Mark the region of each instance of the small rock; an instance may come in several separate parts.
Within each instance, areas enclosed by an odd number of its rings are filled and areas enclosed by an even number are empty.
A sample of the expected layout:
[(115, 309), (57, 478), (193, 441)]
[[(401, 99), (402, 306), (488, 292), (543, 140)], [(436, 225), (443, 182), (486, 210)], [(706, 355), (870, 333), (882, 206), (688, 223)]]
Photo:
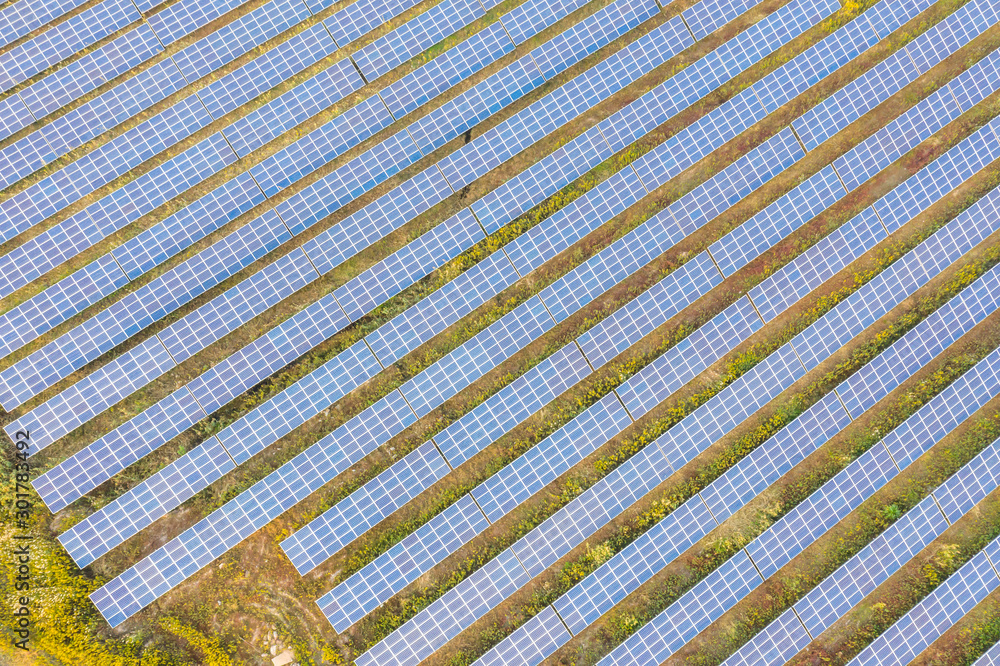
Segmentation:
[(270, 653), (273, 657), (274, 656), (277, 654), (277, 647), (276, 645), (272, 645), (270, 649)]

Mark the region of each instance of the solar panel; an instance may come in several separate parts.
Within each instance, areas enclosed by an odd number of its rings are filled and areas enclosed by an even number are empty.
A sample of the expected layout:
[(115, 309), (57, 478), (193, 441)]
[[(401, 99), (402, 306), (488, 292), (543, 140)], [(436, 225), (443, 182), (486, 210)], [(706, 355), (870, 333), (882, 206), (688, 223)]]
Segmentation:
[(144, 62), (163, 50), (152, 30), (146, 24), (141, 24), (135, 29), (130, 31), (23, 89), (18, 94), (35, 117), (42, 118), (107, 82)]
[[(218, 437), (211, 437), (200, 446), (186, 453), (163, 469), (140, 483), (60, 536), (60, 541), (80, 567), (85, 566), (216, 480), (236, 466)], [(320, 373), (328, 383), (323, 389), (327, 395), (345, 395), (376, 373), (378, 365), (364, 347), (357, 344), (327, 362)], [(315, 450), (322, 450), (334, 435), (353, 432), (375, 419), (370, 425), (378, 424), (398, 413), (410, 415), (386, 401), (370, 408), (314, 447), (312, 455), (301, 454), (256, 485), (267, 487), (280, 482), (287, 484), (287, 467), (307, 465), (319, 466)], [(273, 505), (261, 506), (259, 501), (246, 501), (260, 495), (252, 488), (234, 504), (254, 512), (275, 510)], [(307, 487), (306, 480), (316, 484), (317, 476), (297, 476), (295, 490), (284, 495), (285, 499), (294, 498)], [(205, 519), (209, 520), (220, 511), (232, 518), (233, 509), (224, 507)], [(177, 476), (183, 476), (183, 483), (177, 483)], [(206, 455), (215, 463), (207, 464)]]
[(320, 609), (337, 631), (341, 633), (470, 540), (488, 527), (489, 523), (469, 495), (463, 495), (460, 499), (317, 600)]
[(391, 124), (394, 120), (379, 97), (375, 95), (346, 111), (327, 123), (264, 159), (249, 170), (268, 197), (272, 196)]
[(310, 14), (301, 0), (273, 0), (236, 19), (215, 32), (201, 39), (171, 56), (188, 81), (193, 82), (246, 53), (305, 19)]
[(906, 255), (875, 277), (791, 341), (807, 369), (811, 369), (858, 332), (870, 325), (992, 232), (988, 223), (983, 223), (983, 212), (994, 210), (1000, 193), (995, 190), (959, 215)]
[(723, 275), (729, 277), (847, 194), (834, 169), (828, 166), (823, 169), (713, 244), (708, 249)]
[(793, 657), (812, 640), (793, 610), (789, 608), (724, 662), (724, 666), (765, 666), (776, 663), (783, 663)]
[(87, 207), (83, 214), (77, 214), (35, 236), (0, 258), (0, 293), (11, 293), (72, 258), (114, 232), (118, 231), (187, 189), (236, 161), (236, 157), (220, 134), (214, 134), (99, 200)]
[(0, 138), (6, 138), (11, 135), (34, 122), (34, 118), (25, 106), (18, 95), (10, 95), (0, 101)]
[[(703, 251), (676, 270), (580, 336), (578, 341), (584, 353), (595, 368), (601, 367), (616, 356), (722, 282), (722, 278), (710, 257)], [(746, 306), (751, 309), (750, 303), (746, 301)]]
[(1000, 77), (1000, 52), (995, 51), (988, 55), (950, 82), (948, 86), (953, 92), (960, 107), (964, 110), (969, 110), (984, 99), (995, 90), (997, 78)]
[(477, 502), (491, 522), (495, 522), (523, 501), (555, 479), (561, 474), (605, 443), (632, 422), (616, 395), (612, 393), (607, 395), (562, 427), (475, 488), (472, 493)]
[(694, 497), (675, 509), (556, 600), (553, 605), (574, 635), (578, 634), (690, 547), (717, 525), (699, 498)]
[(229, 73), (197, 92), (214, 119), (222, 117), (282, 82), (287, 80), (337, 50), (337, 46), (322, 25), (316, 25), (301, 32), (234, 71)]
[[(247, 0), (181, 0), (148, 17), (146, 21), (153, 29), (164, 46), (168, 46), (179, 39), (218, 18), (230, 11), (245, 4)], [(140, 0), (140, 10), (147, 11), (161, 0)]]
[[(500, 17), (500, 21), (514, 44), (519, 45), (553, 24), (586, 4), (586, 0), (569, 0), (562, 2), (549, 2), (545, 0), (528, 0)], [(484, 5), (487, 10), (499, 4), (499, 0), (485, 0)]]
[(278, 136), (362, 87), (364, 83), (349, 59), (345, 58), (234, 122), (222, 130), (233, 149), (241, 157), (245, 157)]
[(412, 626), (416, 630), (405, 632), (397, 630), (354, 660), (358, 666), (417, 663), (432, 653), (441, 645), (455, 636), (472, 621), (479, 618), (492, 606), (494, 601), (505, 598), (527, 583), (529, 578), (509, 548), (476, 571), (421, 611), (404, 626)]
[(860, 665), (873, 664), (904, 663), (915, 657), (1000, 585), (1000, 580), (991, 562), (1000, 552), (1000, 541), (994, 540), (936, 588), (905, 615), (868, 645), (851, 663)]
[(633, 417), (639, 418), (763, 326), (748, 299), (740, 299), (711, 320), (620, 385), (616, 390)]
[(519, 277), (503, 252), (495, 252), (484, 259), (378, 328), (367, 336), (366, 340), (382, 363), (387, 366), (395, 362), (420, 345), (444, 330), (515, 282)]
[(143, 122), (77, 160), (5, 200), (0, 206), (0, 218), (3, 222), (0, 237), (6, 240), (34, 226), (166, 148), (187, 137), (212, 121), (195, 94), (191, 95), (166, 110)]
[(932, 0), (906, 0), (902, 2), (877, 3), (869, 12), (873, 25), (882, 38), (886, 37), (932, 4)]
[(54, 377), (64, 377), (87, 362), (95, 359), (171, 311), (175, 303), (187, 301), (264, 255), (288, 238), (287, 230), (272, 211), (225, 237), (209, 248), (141, 287), (19, 362), (0, 373), (5, 386), (0, 393), (0, 403), (14, 407), (54, 382)]
[(572, 637), (551, 606), (546, 606), (543, 610), (514, 631), (478, 659), (474, 664), (482, 666), (500, 666), (504, 665), (519, 666), (535, 666), (540, 663), (544, 656), (553, 652)]
[(485, 238), (485, 235), (472, 214), (465, 208), (392, 255), (349, 281), (333, 293), (350, 320), (355, 321), (417, 281)]
[(463, 463), (566, 390), (590, 374), (587, 362), (574, 344), (569, 344), (547, 358), (458, 419), (433, 438), (450, 465), (456, 467)]
[(395, 463), (281, 542), (280, 546), (301, 576), (307, 573), (376, 525), (404, 504), (443, 477), (451, 469), (432, 442), (428, 441)]
[(985, 449), (942, 484), (932, 493), (950, 522), (954, 523), (1000, 485), (1000, 442), (995, 442)]
[(396, 120), (401, 118), (506, 54), (515, 48), (500, 22), (496, 22), (427, 63), (390, 84), (378, 93)]
[(1000, 663), (1000, 643), (995, 643), (993, 647), (979, 659), (976, 661), (974, 666), (995, 666)]
[(621, 665), (640, 666), (656, 666), (676, 651), (725, 612), (728, 608), (758, 586), (763, 581), (744, 551), (740, 551), (699, 582), (668, 608), (642, 627), (599, 662), (599, 666)]
[[(378, 27), (417, 4), (417, 0), (360, 0), (335, 13), (324, 22), (341, 48), (345, 47), (370, 31)], [(334, 4), (335, 0), (306, 0), (314, 14)]]
[(554, 323), (537, 297), (533, 297), (511, 311), (447, 355), (404, 384), (399, 389), (418, 417), (422, 417), (551, 328)]
[(67, 13), (83, 4), (85, 0), (23, 0), (11, 4), (0, 10), (0, 47), (5, 46)]
[(142, 17), (130, 0), (105, 0), (65, 20), (37, 36), (18, 45), (0, 55), (0, 92), (6, 91), (135, 21)]
[(352, 58), (367, 82), (373, 81), (484, 15), (485, 11), (478, 0), (444, 0), (392, 31), (363, 47), (353, 54)]
[[(10, 184), (62, 156), (121, 123), (185, 86), (183, 77), (170, 60), (165, 60), (153, 65), (108, 91), (59, 117), (3, 150), (4, 170), (0, 182)], [(17, 100), (16, 96), (7, 99)]]
[(696, 40), (701, 40), (736, 17), (744, 13), (751, 8), (759, 4), (760, 0), (705, 0), (681, 12), (685, 22), (690, 28)]

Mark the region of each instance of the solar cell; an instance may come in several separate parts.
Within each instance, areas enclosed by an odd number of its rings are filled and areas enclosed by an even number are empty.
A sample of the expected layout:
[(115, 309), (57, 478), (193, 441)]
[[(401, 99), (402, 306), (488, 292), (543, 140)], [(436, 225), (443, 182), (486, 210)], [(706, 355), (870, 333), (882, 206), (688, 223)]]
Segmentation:
[(273, 0), (226, 24), (217, 31), (201, 39), (171, 56), (188, 81), (192, 83), (291, 27), (310, 15), (302, 0)]
[(760, 0), (704, 0), (685, 10), (681, 13), (685, 22), (690, 28), (696, 40), (701, 40), (736, 17), (744, 13), (751, 8), (759, 4)]
[(432, 442), (428, 441), (398, 461), (281, 542), (281, 547), (301, 576), (310, 571), (394, 512), (398, 508), (428, 488), (447, 473), (450, 468)]
[(960, 107), (965, 111), (969, 110), (984, 99), (996, 89), (996, 82), (1000, 74), (1000, 52), (995, 51), (988, 55), (950, 82), (948, 86), (953, 92)]
[(18, 95), (10, 95), (0, 101), (0, 139), (4, 139), (30, 124), (35, 120)]
[(337, 632), (342, 632), (390, 598), (394, 594), (413, 581), (485, 529), (490, 524), (469, 495), (463, 495), (460, 499), (316, 601), (320, 608)]
[[(500, 21), (514, 43), (520, 45), (543, 30), (586, 4), (586, 0), (568, 0), (557, 2), (550, 2), (546, 0), (527, 0), (500, 17)], [(488, 10), (499, 4), (499, 0), (485, 0), (484, 7)]]
[[(164, 46), (168, 46), (179, 39), (227, 13), (232, 10), (245, 4), (247, 0), (181, 0), (148, 17), (146, 21), (153, 29)], [(160, 0), (139, 0), (140, 10), (145, 11), (158, 4)]]
[(500, 22), (496, 22), (437, 57), (382, 89), (379, 94), (394, 117), (399, 119), (511, 51), (515, 48)]
[(991, 562), (1000, 552), (1000, 541), (994, 540), (945, 580), (905, 615), (868, 645), (851, 663), (860, 665), (905, 663), (916, 656), (1000, 585), (1000, 580)]
[(349, 59), (345, 58), (234, 122), (222, 130), (233, 149), (241, 157), (245, 157), (278, 136), (362, 87), (364, 83)]
[[(343, 48), (356, 40), (417, 4), (417, 0), (360, 0), (336, 12), (324, 22), (338, 45)], [(305, 0), (314, 14), (332, 5), (337, 0)]]
[(995, 643), (992, 648), (987, 651), (982, 657), (975, 662), (974, 666), (997, 666), (1000, 662), (1000, 643)]
[(0, 55), (0, 92), (6, 91), (126, 26), (142, 17), (130, 0), (105, 0), (100, 3), (90, 7), (33, 38), (21, 43)]
[(18, 94), (35, 117), (42, 118), (99, 86), (144, 62), (163, 50), (152, 30), (146, 24), (141, 24), (135, 29), (130, 31), (23, 89)]
[(985, 449), (942, 484), (933, 492), (934, 496), (948, 520), (953, 523), (979, 503), (984, 497), (1000, 486), (1000, 442), (995, 442)]
[(725, 666), (746, 665), (765, 666), (769, 664), (782, 663), (795, 656), (796, 653), (810, 642), (811, 638), (804, 628), (792, 609), (788, 609), (724, 662)]
[(198, 91), (198, 95), (214, 118), (218, 119), (280, 83), (288, 79), (337, 50), (337, 46), (321, 24), (307, 29)]
[(373, 81), (484, 15), (485, 11), (478, 0), (445, 0), (355, 52), (352, 58), (367, 82)]

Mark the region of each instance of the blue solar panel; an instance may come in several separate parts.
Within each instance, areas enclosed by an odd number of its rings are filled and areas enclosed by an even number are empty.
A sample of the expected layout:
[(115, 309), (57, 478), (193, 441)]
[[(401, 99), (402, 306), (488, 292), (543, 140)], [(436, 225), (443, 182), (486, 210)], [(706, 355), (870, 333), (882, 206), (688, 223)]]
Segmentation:
[(22, 0), (5, 6), (0, 12), (0, 47), (7, 45), (67, 13), (85, 3), (85, 0)]
[(733, 19), (759, 4), (761, 0), (704, 0), (685, 10), (681, 13), (685, 22), (690, 28), (696, 40), (703, 39)]
[(1000, 123), (1000, 119), (995, 119), (953, 148), (878, 201), (872, 206), (891, 233), (917, 214), (927, 208), (959, 184), (984, 168), (1000, 155), (1000, 146), (995, 129)]
[[(79, 566), (84, 566), (183, 502), (186, 498), (203, 489), (236, 466), (217, 437), (213, 437), (133, 488), (60, 536), (60, 540)], [(329, 384), (322, 388), (329, 394), (344, 395), (377, 372), (377, 365), (366, 349), (356, 347), (343, 352), (323, 366)], [(266, 486), (285, 480), (287, 475), (280, 469), (257, 484)], [(308, 464), (317, 458), (301, 454), (285, 466)], [(367, 411), (341, 428), (349, 430), (365, 423)], [(299, 477), (299, 490), (285, 495), (283, 499), (295, 498), (299, 492), (306, 488), (305, 477)], [(175, 481), (178, 475), (193, 467), (196, 473), (184, 475), (182, 484)], [(255, 499), (252, 511), (272, 510), (273, 506), (262, 507)], [(384, 418), (392, 418), (380, 411), (381, 404), (370, 411)], [(233, 500), (239, 506), (246, 506), (249, 495), (241, 495), (244, 499)], [(207, 453), (216, 464), (201, 466)], [(311, 475), (308, 480), (314, 483), (318, 480)], [(328, 444), (328, 438), (320, 442)]]
[(135, 21), (142, 17), (130, 0), (104, 0), (31, 39), (16, 46), (0, 55), (0, 92), (6, 91)]
[(78, 214), (46, 230), (16, 248), (0, 259), (0, 293), (11, 293), (143, 216), (180, 193), (236, 161), (236, 157), (220, 134), (214, 134), (180, 154), (131, 181), (119, 189), (87, 207), (84, 214)]
[(789, 609), (782, 614), (724, 662), (724, 666), (766, 666), (770, 664), (783, 663), (795, 656), (796, 653), (810, 643), (811, 639), (793, 610)]
[(349, 258), (443, 200), (453, 192), (434, 165), (406, 181), (378, 199), (305, 243), (302, 247), (321, 273), (325, 274)]
[(387, 366), (395, 362), (420, 345), (444, 330), (518, 280), (518, 275), (502, 251), (494, 253), (381, 326), (367, 336), (366, 340), (382, 363)]
[(391, 124), (394, 120), (379, 97), (374, 95), (260, 162), (249, 170), (269, 198), (277, 193)]
[(711, 258), (704, 252), (696, 256), (582, 335), (578, 341), (587, 358), (595, 368), (602, 366), (640, 339), (661, 325), (723, 281)]
[[(976, 0), (963, 6), (938, 24), (916, 38), (905, 47), (850, 83), (791, 123), (807, 148), (811, 150), (917, 78), (921, 73), (964, 43), (947, 37), (953, 32), (950, 26), (968, 24), (975, 18), (987, 17), (990, 25), (996, 22), (996, 13), (986, 0)], [(980, 21), (976, 25), (982, 30), (989, 26)], [(921, 69), (914, 65), (914, 59), (920, 59)], [(976, 34), (968, 34), (963, 39), (972, 39)]]
[(188, 136), (211, 122), (211, 118), (195, 94), (147, 120), (63, 168), (4, 201), (0, 206), (0, 237), (6, 240), (37, 224), (163, 150)]
[(392, 255), (349, 281), (333, 293), (349, 319), (355, 321), (428, 274), (486, 237), (472, 213), (463, 208), (459, 213), (433, 228)]
[(806, 373), (790, 345), (785, 345), (749, 370), (685, 418), (656, 441), (664, 455), (675, 469), (679, 469), (785, 390)]
[[(336, 12), (324, 23), (341, 49), (417, 4), (418, 0), (360, 0)], [(337, 0), (306, 0), (313, 14), (334, 4)]]
[(501, 25), (498, 21), (415, 70), (407, 74), (380, 91), (380, 95), (395, 118), (399, 119), (511, 51), (515, 48)]
[(765, 322), (772, 320), (872, 248), (887, 236), (887, 232), (873, 209), (867, 208), (842, 225), (759, 284), (751, 289), (749, 295)]
[(616, 390), (635, 419), (646, 413), (763, 326), (747, 299), (740, 299), (626, 381)]
[(992, 648), (987, 651), (982, 657), (975, 662), (974, 666), (995, 666), (1000, 665), (1000, 643), (995, 643)]
[(797, 336), (792, 342), (807, 369), (812, 369), (844, 343), (890, 310), (993, 231), (992, 224), (1000, 224), (1000, 217), (986, 211), (995, 211), (1000, 192), (995, 190), (962, 213), (909, 253), (882, 272)]
[(423, 154), (427, 154), (468, 130), (542, 84), (544, 79), (529, 54), (497, 72), (408, 126), (408, 130)]
[(364, 83), (349, 59), (345, 58), (226, 127), (222, 131), (238, 155), (245, 157), (278, 136), (362, 87)]
[(828, 1), (795, 0), (777, 10), (761, 21), (600, 123), (601, 130), (615, 151), (621, 150), (723, 83), (780, 47), (839, 8), (839, 3)]
[(572, 637), (559, 617), (551, 606), (546, 606), (543, 610), (513, 632), (484, 654), (474, 663), (478, 666), (537, 666), (545, 656), (552, 653)]
[(473, 621), (485, 614), (496, 602), (509, 596), (526, 584), (529, 578), (512, 551), (508, 549), (476, 571), (421, 611), (402, 628), (398, 629), (366, 652), (355, 659), (357, 666), (368, 666), (392, 664), (418, 663), (431, 654), (441, 645), (455, 636)]
[(632, 422), (616, 395), (610, 393), (571, 421), (475, 488), (472, 493), (479, 505), (493, 523), (602, 445)]
[[(151, 15), (146, 20), (156, 33), (163, 45), (167, 46), (181, 38), (247, 2), (247, 0), (180, 0), (161, 11)], [(140, 0), (140, 9), (145, 12), (161, 0)]]
[(834, 169), (829, 165), (710, 246), (708, 250), (725, 277), (729, 277), (847, 194)]
[(393, 391), (389, 398), (369, 408), (220, 508), (93, 594), (92, 600), (108, 621), (117, 624), (201, 568), (319, 488), (372, 450), (372, 443), (387, 439), (412, 422), (412, 414), (399, 394)]
[(276, 36), (309, 16), (309, 12), (301, 0), (272, 0), (272, 1), (229, 23), (219, 30), (171, 56), (188, 81), (193, 82)]
[(631, 636), (599, 662), (599, 666), (657, 666), (720, 616), (737, 601), (745, 596), (763, 581), (744, 551), (740, 551), (684, 594), (678, 600)]
[(1000, 442), (996, 441), (959, 470), (934, 491), (934, 496), (950, 522), (954, 523), (1000, 485)]
[(590, 574), (552, 604), (574, 634), (578, 634), (681, 554), (717, 525), (699, 498), (693, 498), (671, 512)]
[[(500, 17), (500, 21), (515, 44), (520, 45), (549, 26), (586, 4), (586, 0), (569, 0), (557, 2), (552, 2), (548, 0), (528, 0)], [(483, 3), (487, 10), (499, 4), (499, 0), (487, 0)]]
[(265, 254), (288, 238), (288, 232), (275, 214), (269, 213), (219, 241), (214, 245), (133, 292), (0, 374), (6, 386), (0, 394), (0, 402), (11, 407), (21, 402), (114, 347), (171, 311), (177, 303), (189, 300)]
[(983, 100), (996, 89), (996, 82), (1000, 76), (1000, 52), (995, 51), (988, 55), (950, 82), (948, 86), (953, 92), (962, 110), (968, 110)]
[(485, 530), (489, 523), (469, 495), (463, 495), (460, 499), (329, 592), (318, 599), (317, 603), (336, 631), (342, 632), (467, 542), (473, 537)]
[[(654, 0), (616, 0), (530, 52), (545, 79), (550, 79), (560, 72), (598, 50), (658, 13), (659, 7)], [(682, 44), (679, 39), (673, 54), (692, 44), (688, 35)]]
[(34, 122), (34, 118), (25, 106), (18, 95), (12, 95), (0, 100), (0, 139), (3, 139), (11, 135)]
[(440, 433), (434, 436), (434, 440), (451, 466), (456, 467), (470, 458), (566, 390), (590, 374), (587, 362), (574, 344), (570, 344), (550, 356), (451, 424)]
[(392, 31), (358, 50), (352, 57), (367, 82), (373, 81), (445, 38), (484, 15), (485, 11), (478, 0), (444, 0), (438, 4)]
[(307, 573), (390, 515), (397, 509), (442, 478), (450, 468), (432, 442), (426, 442), (300, 529), (280, 542), (280, 546), (301, 576)]
[(142, 23), (137, 28), (106, 44), (19, 92), (21, 99), (36, 118), (43, 117), (140, 64), (163, 50), (153, 31)]
[(3, 150), (4, 172), (0, 182), (8, 184), (40, 168), (128, 119), (182, 88), (185, 84), (183, 77), (170, 60), (164, 60), (148, 68), (101, 95), (57, 118)]
[(214, 118), (218, 119), (280, 83), (288, 79), (334, 52), (338, 48), (322, 25), (315, 25), (200, 90), (198, 94)]
[(554, 325), (538, 298), (531, 298), (476, 335), (459, 347), (404, 384), (399, 389), (418, 417), (422, 417), (535, 339)]
[(1000, 541), (994, 540), (924, 598), (918, 604), (859, 653), (852, 663), (860, 666), (890, 663), (907, 663), (920, 653), (1000, 585), (1000, 579), (991, 561), (1000, 555)]
[(932, 4), (932, 0), (905, 0), (897, 2), (879, 2), (865, 14), (871, 17), (873, 25), (882, 39), (886, 37)]
[(364, 153), (293, 195), (278, 205), (276, 209), (295, 236), (310, 227), (358, 196), (394, 175), (420, 157), (419, 151), (404, 129)]
[(111, 255), (105, 255), (48, 288), (0, 316), (0, 356), (6, 356), (79, 311), (93, 304), (129, 282)]

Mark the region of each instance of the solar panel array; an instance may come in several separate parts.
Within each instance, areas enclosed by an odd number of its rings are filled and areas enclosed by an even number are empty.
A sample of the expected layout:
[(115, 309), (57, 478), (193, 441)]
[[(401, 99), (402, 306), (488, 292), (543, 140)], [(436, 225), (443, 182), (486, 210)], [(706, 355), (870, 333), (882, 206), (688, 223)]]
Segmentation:
[[(1000, 118), (990, 119), (886, 194), (849, 217), (836, 212), (864, 198), (863, 185), (991, 96), (1000, 86), (1000, 53), (968, 46), (1000, 19), (991, 0), (969, 1), (864, 71), (848, 70), (844, 86), (760, 140), (665, 206), (648, 197), (891, 35), (931, 5), (930, 0), (883, 0), (837, 29), (822, 20), (842, 9), (836, 0), (795, 0), (741, 26), (735, 36), (656, 83), (625, 94), (695, 44), (759, 5), (759, 0), (703, 0), (679, 13), (652, 0), (620, 0), (584, 11), (584, 1), (528, 0), (491, 19), (496, 0), (448, 0), (425, 8), (413, 0), (360, 0), (334, 9), (332, 0), (273, 0), (236, 13), (245, 0), (104, 2), (18, 0), (0, 11), (0, 170), (0, 239), (11, 248), (0, 259), (0, 297), (16, 297), (0, 318), (0, 405), (13, 414), (4, 431), (29, 430), (35, 454), (82, 428), (253, 320), (260, 330), (132, 415), (33, 479), (47, 508), (59, 512), (348, 328), (436, 273), (450, 278), (250, 410), (238, 408), (223, 428), (65, 530), (58, 538), (77, 564), (85, 567), (332, 407), (349, 393), (518, 285), (499, 316), (403, 383), (372, 397), (367, 407), (96, 591), (90, 598), (114, 627), (476, 384), (552, 335), (562, 341), (449, 420), (445, 426), (281, 541), (281, 550), (301, 575), (317, 569), (423, 495), (457, 482), (468, 460), (482, 460), (564, 394), (698, 304), (777, 254), (788, 258), (675, 344), (659, 346), (641, 369), (625, 365), (614, 388), (478, 482), (469, 491), (315, 600), (337, 633), (344, 632), (608, 446), (719, 362), (773, 329), (772, 321), (980, 175), (1000, 154)], [(353, 658), (357, 664), (416, 664), (434, 653), (642, 501), (928, 285), (1000, 229), (1000, 188), (981, 197), (669, 428), (375, 644)], [(680, 556), (994, 314), (1000, 304), (1000, 267), (985, 272), (807, 409), (480, 656), (477, 664), (539, 664), (677, 561)], [(671, 656), (1000, 394), (999, 349), (982, 360), (608, 654), (601, 663), (655, 664)], [(727, 664), (775, 664), (800, 651), (998, 486), (998, 444), (994, 443), (742, 646)], [(911, 660), (996, 587), (1000, 544), (993, 542), (857, 656), (860, 664)], [(803, 158), (958, 52), (970, 54), (966, 71), (906, 100), (900, 113), (788, 185)], [(684, 112), (813, 28), (830, 34), (701, 114)], [(510, 224), (623, 150), (629, 157), (523, 230)], [(454, 195), (463, 202), (387, 256), (365, 252)], [(624, 214), (642, 220), (584, 254), (577, 250)], [(695, 233), (710, 236), (702, 252), (674, 254), (667, 271), (657, 261)], [(802, 252), (799, 237), (820, 218), (835, 221), (823, 237)], [(752, 194), (774, 180), (781, 191), (747, 213)], [(567, 345), (562, 332), (583, 310), (588, 318)], [(739, 217), (726, 230), (707, 224), (732, 208)], [(296, 298), (288, 316), (267, 321), (267, 312)], [(612, 294), (621, 299), (614, 311), (587, 309)], [(468, 198), (469, 187), (486, 176), (499, 183)], [(331, 282), (318, 298), (303, 290)]]

